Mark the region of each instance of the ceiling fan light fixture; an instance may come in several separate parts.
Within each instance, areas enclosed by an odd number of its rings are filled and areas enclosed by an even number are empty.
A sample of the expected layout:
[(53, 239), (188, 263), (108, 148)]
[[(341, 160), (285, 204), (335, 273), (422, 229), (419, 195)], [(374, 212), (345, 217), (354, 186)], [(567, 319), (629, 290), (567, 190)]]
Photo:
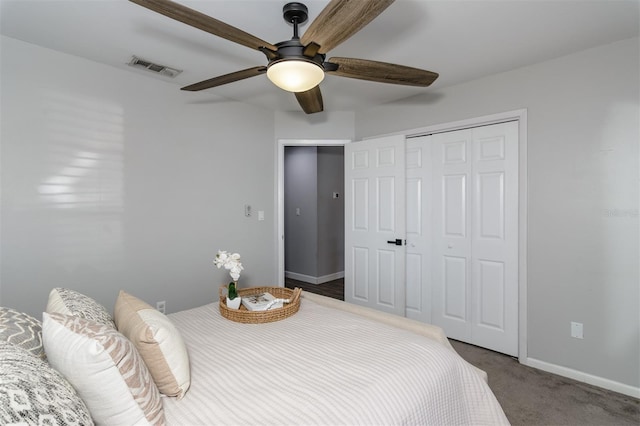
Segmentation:
[(285, 91), (294, 92), (304, 92), (310, 90), (319, 84), (324, 78), (324, 71), (322, 67), (314, 62), (296, 58), (296, 59), (279, 60), (271, 63), (268, 67), (267, 72), (267, 76), (271, 82)]

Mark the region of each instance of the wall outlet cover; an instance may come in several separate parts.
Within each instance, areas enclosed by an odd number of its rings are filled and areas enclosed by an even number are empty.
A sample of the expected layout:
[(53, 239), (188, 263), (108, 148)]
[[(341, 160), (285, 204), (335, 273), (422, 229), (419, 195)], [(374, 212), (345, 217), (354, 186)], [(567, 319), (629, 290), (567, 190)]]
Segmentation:
[(583, 339), (583, 323), (571, 322), (571, 337), (581, 339)]

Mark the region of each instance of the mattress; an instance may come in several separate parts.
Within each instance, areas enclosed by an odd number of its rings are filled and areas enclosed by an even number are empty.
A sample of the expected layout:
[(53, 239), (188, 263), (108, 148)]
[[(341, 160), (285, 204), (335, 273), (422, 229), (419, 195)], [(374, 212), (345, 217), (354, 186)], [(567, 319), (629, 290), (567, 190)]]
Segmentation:
[(188, 349), (191, 366), (191, 387), (183, 399), (163, 398), (167, 425), (406, 425), (493, 425), (508, 424), (506, 416), (486, 382), (486, 376), (455, 353), (439, 328), (304, 292), (300, 308), (296, 314), (284, 320), (266, 324), (243, 324), (230, 321), (220, 315), (217, 303), (168, 315), (181, 333)]

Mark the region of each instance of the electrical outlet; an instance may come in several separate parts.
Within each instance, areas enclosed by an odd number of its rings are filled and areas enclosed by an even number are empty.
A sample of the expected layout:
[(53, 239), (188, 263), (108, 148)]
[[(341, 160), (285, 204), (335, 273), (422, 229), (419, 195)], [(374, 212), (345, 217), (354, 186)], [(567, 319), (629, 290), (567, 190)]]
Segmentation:
[(581, 339), (583, 339), (583, 323), (571, 322), (571, 337)]
[(156, 309), (160, 312), (164, 314), (165, 312), (166, 305), (166, 301), (158, 301), (156, 304)]

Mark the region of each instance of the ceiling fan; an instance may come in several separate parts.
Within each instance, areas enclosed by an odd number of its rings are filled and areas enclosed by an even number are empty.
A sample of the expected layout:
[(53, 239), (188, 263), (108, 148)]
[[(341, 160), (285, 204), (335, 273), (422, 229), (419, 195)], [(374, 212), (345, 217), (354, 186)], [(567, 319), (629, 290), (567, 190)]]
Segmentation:
[(362, 59), (335, 57), (326, 60), (326, 53), (350, 37), (369, 23), (387, 8), (395, 0), (331, 0), (302, 36), (298, 36), (298, 26), (308, 19), (308, 9), (304, 4), (296, 2), (288, 3), (282, 8), (285, 21), (293, 24), (293, 39), (272, 44), (214, 18), (170, 0), (129, 0), (139, 5), (166, 16), (228, 40), (262, 52), (268, 59), (268, 65), (254, 67), (205, 80), (182, 88), (188, 91), (198, 91), (234, 82), (266, 73), (268, 78), (280, 88), (294, 93), (304, 112), (308, 114), (323, 111), (322, 95), (318, 85), (326, 74), (384, 83), (424, 87), (428, 86), (438, 77), (437, 73), (401, 65)]

